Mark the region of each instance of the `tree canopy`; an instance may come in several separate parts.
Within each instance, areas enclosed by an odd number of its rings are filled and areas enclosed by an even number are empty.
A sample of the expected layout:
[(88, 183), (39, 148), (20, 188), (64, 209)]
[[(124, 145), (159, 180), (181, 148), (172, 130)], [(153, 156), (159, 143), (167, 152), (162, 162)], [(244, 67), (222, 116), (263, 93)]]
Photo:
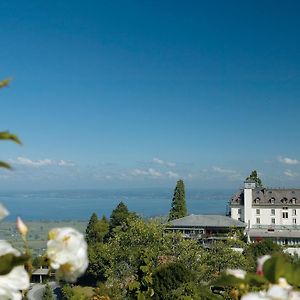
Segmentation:
[(185, 189), (183, 180), (178, 180), (175, 188), (173, 197), (171, 207), (169, 214), (169, 221), (183, 217), (185, 217), (187, 214), (186, 202), (185, 197)]
[(247, 177), (246, 180), (251, 180), (255, 181), (257, 187), (262, 187), (263, 185), (261, 179), (259, 178), (256, 170), (253, 170), (250, 175), (250, 176)]

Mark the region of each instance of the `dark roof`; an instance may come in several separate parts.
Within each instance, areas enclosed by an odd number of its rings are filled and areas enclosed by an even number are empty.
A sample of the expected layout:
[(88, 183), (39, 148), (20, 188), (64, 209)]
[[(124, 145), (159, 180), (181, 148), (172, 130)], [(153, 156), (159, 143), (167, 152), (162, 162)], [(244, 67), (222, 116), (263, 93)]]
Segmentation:
[[(283, 189), (261, 188), (257, 188), (252, 190), (252, 200), (254, 205), (296, 205), (294, 204), (300, 205), (300, 189)], [(230, 205), (244, 205), (244, 190), (240, 190), (236, 195), (234, 195), (230, 201)]]
[(226, 216), (218, 215), (195, 215), (191, 214), (191, 215), (171, 221), (167, 224), (171, 227), (218, 227), (222, 228), (227, 227), (244, 227), (247, 225), (246, 224), (240, 221), (231, 218)]

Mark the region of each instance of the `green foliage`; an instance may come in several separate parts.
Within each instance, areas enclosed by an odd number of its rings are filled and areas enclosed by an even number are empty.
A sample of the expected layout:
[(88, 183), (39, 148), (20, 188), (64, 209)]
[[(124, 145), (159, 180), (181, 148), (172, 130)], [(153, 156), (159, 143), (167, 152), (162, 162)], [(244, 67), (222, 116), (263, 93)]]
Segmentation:
[(98, 282), (103, 282), (107, 279), (105, 273), (107, 269), (110, 265), (110, 261), (109, 256), (110, 250), (107, 244), (99, 243), (97, 243), (93, 245), (89, 245), (88, 249), (89, 265), (87, 270), (87, 274), (88, 278), (94, 286)]
[(212, 245), (210, 249), (207, 250), (205, 260), (205, 265), (206, 269), (205, 276), (207, 282), (217, 278), (222, 271), (228, 269), (249, 269), (249, 262), (244, 255), (231, 249), (229, 245), (228, 245), (223, 242), (217, 242)]
[(0, 257), (0, 276), (8, 274), (14, 267), (21, 265), (23, 265), (28, 262), (30, 258), (29, 255), (25, 254), (19, 256), (15, 256), (14, 254), (9, 253), (1, 256)]
[(72, 286), (68, 285), (70, 284), (65, 284), (62, 288), (63, 300), (91, 300), (94, 294), (94, 289), (90, 287)]
[(112, 212), (110, 218), (109, 227), (109, 231), (112, 232), (115, 228), (123, 225), (127, 220), (130, 215), (130, 213), (126, 205), (122, 202), (120, 202), (117, 206)]
[(250, 175), (250, 176), (245, 179), (247, 180), (251, 180), (255, 181), (257, 187), (263, 187), (263, 185), (261, 179), (259, 178), (256, 170), (253, 170)]
[(185, 191), (184, 184), (183, 180), (178, 180), (175, 188), (173, 197), (172, 202), (171, 208), (169, 213), (169, 217), (168, 219), (169, 221), (183, 217), (185, 217), (187, 214), (186, 202), (185, 197)]
[(205, 276), (204, 271), (205, 250), (194, 240), (184, 240), (180, 234), (165, 234), (163, 225), (156, 221), (146, 221), (139, 218), (130, 217), (127, 221), (128, 225), (126, 231), (121, 227), (116, 228), (112, 237), (105, 243), (99, 243), (91, 248), (89, 271), (103, 280), (107, 279), (106, 286), (109, 287), (112, 299), (137, 299), (143, 297), (148, 297), (152, 292), (151, 274), (155, 271), (162, 262), (171, 262), (176, 261), (194, 274), (194, 280), (199, 281)]
[(109, 230), (109, 223), (104, 215), (99, 221), (97, 215), (93, 213), (87, 226), (86, 231), (86, 240), (89, 245), (92, 245), (99, 242), (103, 242), (106, 235), (108, 234)]
[(44, 267), (48, 266), (48, 262), (45, 256), (37, 256), (33, 258), (32, 262), (32, 266), (37, 269), (37, 268)]
[(135, 278), (131, 281), (129, 283), (127, 287), (127, 294), (129, 299), (134, 299), (143, 300), (151, 298), (153, 296), (154, 292), (152, 285), (153, 285), (152, 270), (152, 260), (147, 257), (147, 253), (145, 254), (141, 253), (140, 261)]
[(54, 300), (52, 289), (50, 285), (48, 284), (46, 284), (43, 295), (42, 300)]
[[(280, 280), (286, 279), (287, 283), (295, 289), (300, 288), (300, 267), (290, 262), (287, 256), (277, 253), (267, 260), (263, 265), (263, 274), (259, 276), (253, 273), (247, 273), (244, 278), (239, 278), (234, 276), (230, 274), (222, 273), (221, 276), (212, 284), (215, 286), (223, 287), (225, 293), (229, 296), (231, 295), (231, 299), (240, 299), (241, 296), (251, 291), (267, 290), (272, 284), (279, 284)], [(234, 293), (234, 297), (232, 296)]]
[[(178, 262), (167, 264), (162, 266), (155, 271), (153, 275), (153, 282), (154, 294), (153, 299), (166, 299), (164, 300), (180, 299), (180, 296), (183, 296), (184, 293), (188, 292), (187, 286), (186, 284), (193, 281), (193, 275), (191, 271), (185, 267), (182, 263)], [(190, 289), (190, 293), (191, 291), (194, 289)], [(194, 296), (189, 294), (188, 296)]]
[(95, 235), (94, 237), (95, 231), (95, 227), (98, 221), (98, 217), (97, 217), (96, 213), (93, 213), (90, 219), (86, 229), (86, 240), (88, 244), (92, 244), (95, 240)]
[(254, 271), (256, 267), (257, 258), (266, 255), (271, 255), (277, 253), (283, 253), (283, 247), (275, 243), (270, 239), (264, 239), (264, 240), (256, 242), (249, 244), (246, 245), (244, 251), (244, 256), (247, 257), (249, 262), (250, 262), (250, 270)]
[[(10, 140), (18, 144), (21, 144), (21, 142), (19, 138), (14, 134), (12, 134), (7, 131), (2, 131), (4, 132), (0, 132), (0, 140)], [(0, 88), (2, 88), (8, 86), (10, 79), (5, 79), (1, 81), (0, 82)], [(8, 163), (1, 161), (0, 162), (0, 168), (12, 169), (11, 168), (11, 167)]]

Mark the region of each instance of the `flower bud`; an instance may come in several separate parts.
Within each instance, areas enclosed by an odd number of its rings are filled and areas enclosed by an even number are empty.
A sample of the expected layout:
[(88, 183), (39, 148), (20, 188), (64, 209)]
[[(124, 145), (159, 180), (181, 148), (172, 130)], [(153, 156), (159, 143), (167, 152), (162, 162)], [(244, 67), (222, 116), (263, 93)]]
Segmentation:
[(28, 228), (19, 216), (18, 218), (17, 216), (16, 227), (20, 234), (24, 237), (26, 236), (28, 232)]

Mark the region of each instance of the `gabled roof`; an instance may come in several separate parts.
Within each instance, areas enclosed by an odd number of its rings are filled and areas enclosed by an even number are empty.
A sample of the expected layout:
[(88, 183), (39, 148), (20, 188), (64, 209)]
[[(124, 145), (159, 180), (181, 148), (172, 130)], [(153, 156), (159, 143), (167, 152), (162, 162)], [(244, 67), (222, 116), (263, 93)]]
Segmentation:
[(222, 228), (227, 227), (238, 227), (242, 228), (246, 227), (246, 224), (240, 221), (231, 218), (226, 216), (218, 215), (197, 215), (191, 214), (191, 215), (171, 221), (167, 224), (171, 227), (218, 227)]
[[(294, 204), (300, 205), (300, 189), (283, 189), (261, 188), (257, 188), (252, 190), (252, 198), (253, 204), (258, 205), (296, 205)], [(244, 205), (244, 190), (241, 189), (236, 195), (232, 197), (231, 202), (230, 200), (231, 205)]]

